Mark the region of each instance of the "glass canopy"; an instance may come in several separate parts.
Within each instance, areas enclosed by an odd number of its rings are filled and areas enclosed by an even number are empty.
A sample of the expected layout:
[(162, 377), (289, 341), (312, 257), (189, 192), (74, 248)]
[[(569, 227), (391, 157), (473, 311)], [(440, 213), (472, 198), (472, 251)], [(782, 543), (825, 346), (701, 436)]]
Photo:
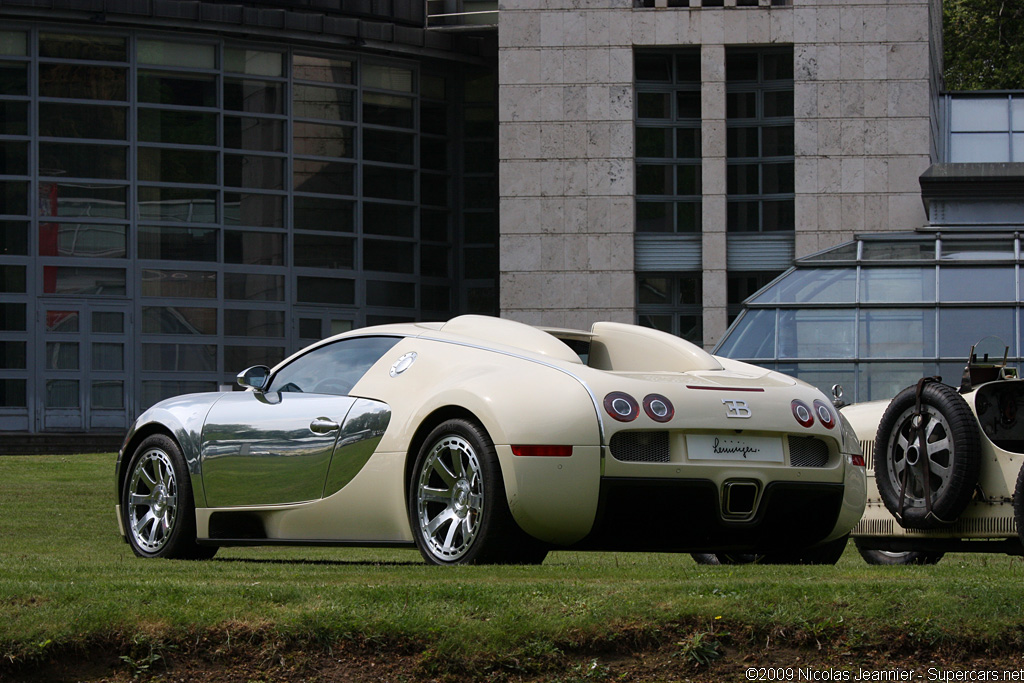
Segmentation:
[(888, 399), (923, 376), (941, 375), (947, 383), (958, 385), (971, 346), (985, 336), (997, 336), (1008, 345), (1010, 366), (1019, 366), (1021, 358), (1021, 302), (1024, 298), (1020, 278), (1021, 248), (1019, 235), (953, 235), (914, 233), (861, 236), (854, 241), (796, 261), (795, 266), (744, 302), (744, 309), (714, 351), (719, 354), (790, 374), (829, 392), (833, 384), (842, 384), (847, 402)]

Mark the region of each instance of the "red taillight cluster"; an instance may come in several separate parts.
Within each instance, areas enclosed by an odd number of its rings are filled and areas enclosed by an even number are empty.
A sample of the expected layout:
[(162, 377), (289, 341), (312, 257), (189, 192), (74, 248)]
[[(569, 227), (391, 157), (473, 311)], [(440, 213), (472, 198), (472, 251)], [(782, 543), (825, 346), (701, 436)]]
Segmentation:
[(819, 422), (827, 429), (833, 429), (836, 424), (836, 419), (834, 414), (829, 406), (824, 401), (818, 400), (813, 401), (813, 410), (803, 401), (796, 399), (791, 402), (791, 406), (794, 417), (800, 425), (806, 428), (813, 426), (816, 414)]
[(855, 466), (865, 467), (866, 465), (865, 460), (863, 456), (858, 454), (852, 454), (851, 457), (851, 464)]
[(571, 457), (573, 453), (573, 446), (569, 445), (513, 445), (511, 448), (514, 455), (520, 457)]
[[(619, 422), (630, 422), (636, 419), (640, 413), (640, 404), (631, 396), (623, 392), (612, 392), (605, 396), (603, 404), (608, 415)], [(649, 394), (643, 400), (643, 409), (646, 415), (655, 422), (664, 423), (669, 422), (674, 416), (674, 408), (670, 400), (664, 396), (657, 394)]]

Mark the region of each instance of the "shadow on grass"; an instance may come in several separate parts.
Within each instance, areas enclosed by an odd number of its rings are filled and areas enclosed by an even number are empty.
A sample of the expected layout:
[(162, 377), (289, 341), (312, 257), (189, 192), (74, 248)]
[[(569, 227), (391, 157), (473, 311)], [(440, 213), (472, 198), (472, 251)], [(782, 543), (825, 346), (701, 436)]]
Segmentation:
[(346, 566), (357, 567), (361, 566), (376, 567), (429, 566), (424, 562), (410, 561), (382, 561), (360, 560), (330, 560), (322, 559), (314, 560), (292, 559), (252, 558), (213, 558), (208, 562), (219, 563), (234, 563), (280, 565), (295, 565)]

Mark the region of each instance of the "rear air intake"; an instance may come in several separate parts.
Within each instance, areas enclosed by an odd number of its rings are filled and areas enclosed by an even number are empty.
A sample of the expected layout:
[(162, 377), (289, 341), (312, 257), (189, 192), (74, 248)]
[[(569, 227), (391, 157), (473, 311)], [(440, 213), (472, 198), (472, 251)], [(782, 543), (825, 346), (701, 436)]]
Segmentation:
[(795, 467), (824, 467), (828, 464), (829, 454), (828, 445), (822, 440), (810, 437), (788, 436), (790, 455), (790, 466)]
[(619, 461), (628, 462), (655, 463), (670, 463), (670, 449), (668, 432), (662, 431), (626, 431), (619, 432), (612, 436), (610, 443), (611, 455)]

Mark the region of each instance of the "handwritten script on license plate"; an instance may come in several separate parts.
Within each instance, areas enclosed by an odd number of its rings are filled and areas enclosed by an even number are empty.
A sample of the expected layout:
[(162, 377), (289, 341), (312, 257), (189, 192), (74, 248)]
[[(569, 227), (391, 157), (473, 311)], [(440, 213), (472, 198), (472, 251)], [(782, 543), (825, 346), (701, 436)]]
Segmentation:
[(781, 439), (768, 437), (747, 436), (732, 434), (728, 435), (686, 435), (688, 458), (692, 460), (719, 460), (765, 462), (783, 462), (783, 451)]

